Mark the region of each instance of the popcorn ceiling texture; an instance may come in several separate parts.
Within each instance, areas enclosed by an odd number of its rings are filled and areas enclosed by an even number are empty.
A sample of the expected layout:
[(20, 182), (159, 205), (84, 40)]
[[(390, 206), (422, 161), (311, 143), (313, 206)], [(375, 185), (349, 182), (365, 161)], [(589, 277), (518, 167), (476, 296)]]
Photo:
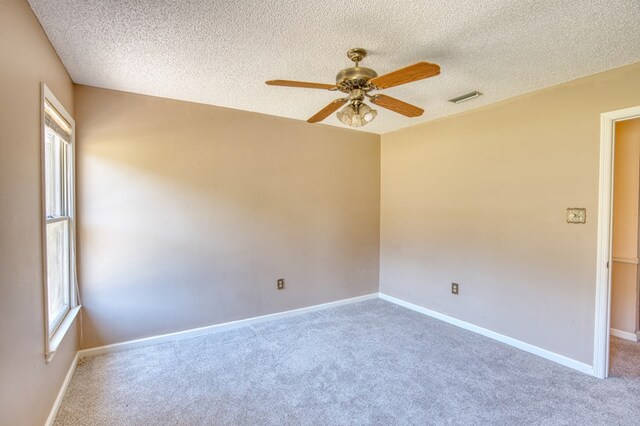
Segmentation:
[[(351, 65), (345, 53), (350, 47), (364, 47), (370, 52), (363, 64), (383, 74), (422, 60), (441, 64), (442, 75), (384, 91), (384, 93), (425, 108), (424, 116), (411, 119), (381, 108), (375, 121), (360, 130), (384, 133), (491, 103), (562, 82), (640, 61), (639, 0), (518, 1), (508, 0), (406, 1), (377, 0), (361, 1), (327, 0), (316, 2), (293, 0), (267, 1), (83, 0), (28, 0), (75, 83), (208, 104), (305, 120), (339, 95), (322, 90), (270, 87), (263, 82), (270, 79), (288, 79), (334, 84), (336, 72)], [(486, 96), (460, 105), (449, 104), (448, 99), (474, 90), (482, 91)], [(322, 123), (344, 127), (333, 115)]]

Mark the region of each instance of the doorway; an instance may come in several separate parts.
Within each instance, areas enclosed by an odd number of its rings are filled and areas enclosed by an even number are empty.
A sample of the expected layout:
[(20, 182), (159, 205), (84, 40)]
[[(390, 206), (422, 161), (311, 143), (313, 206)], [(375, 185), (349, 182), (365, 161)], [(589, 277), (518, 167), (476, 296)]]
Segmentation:
[(639, 261), (640, 253), (639, 249), (640, 163), (640, 117), (616, 122), (614, 129), (612, 240), (611, 250), (612, 260), (610, 264), (611, 273), (610, 310), (610, 351), (609, 376), (639, 377), (640, 363), (635, 362), (640, 355), (638, 341), (638, 324), (639, 314), (638, 305)]
[[(637, 176), (640, 168), (640, 145), (637, 149), (639, 158), (623, 157), (625, 151), (636, 149), (629, 146), (620, 146), (618, 150), (620, 166), (619, 173), (620, 184), (617, 188), (621, 204), (614, 214), (614, 166), (616, 150), (616, 131), (627, 132), (630, 128), (635, 129), (635, 121), (640, 122), (640, 106), (601, 114), (600, 176), (596, 298), (596, 309), (594, 347), (594, 376), (601, 378), (608, 378), (610, 363), (610, 333), (614, 324), (627, 330), (616, 329), (618, 336), (623, 335), (631, 339), (638, 329), (638, 259), (639, 255), (638, 224), (638, 212), (640, 187), (640, 176), (634, 184), (632, 176)], [(633, 293), (631, 303), (635, 306), (630, 310), (625, 302), (629, 288)], [(612, 272), (616, 281), (616, 289), (612, 285)], [(624, 170), (633, 168), (633, 163), (638, 163), (635, 171)], [(612, 307), (616, 309), (616, 316), (612, 319)], [(631, 200), (624, 198), (636, 191)], [(614, 218), (618, 224), (614, 232)], [(631, 179), (627, 179), (626, 173), (631, 173)]]

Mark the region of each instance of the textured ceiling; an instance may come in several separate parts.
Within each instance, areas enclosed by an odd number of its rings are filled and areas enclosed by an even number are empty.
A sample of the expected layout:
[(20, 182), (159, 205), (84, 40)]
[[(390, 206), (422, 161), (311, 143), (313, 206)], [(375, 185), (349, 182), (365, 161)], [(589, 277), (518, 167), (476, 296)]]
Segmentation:
[[(365, 47), (370, 53), (361, 65), (375, 69), (380, 75), (422, 60), (442, 65), (442, 75), (390, 89), (383, 92), (426, 109), (424, 116), (410, 119), (379, 107), (378, 118), (361, 130), (383, 133), (509, 98), (523, 93), (634, 62), (640, 61), (640, 0), (455, 0), (413, 1), (373, 0), (363, 1), (327, 0), (319, 1), (283, 0), (274, 1), (138, 0), (28, 0), (31, 5), (75, 83), (215, 105), (305, 120), (339, 95), (331, 91), (265, 86), (264, 80), (285, 79), (334, 84), (337, 71), (351, 65), (345, 53), (351, 47)], [(446, 100), (474, 90), (485, 93), (482, 97), (456, 106)], [(322, 123), (343, 127), (333, 115)]]

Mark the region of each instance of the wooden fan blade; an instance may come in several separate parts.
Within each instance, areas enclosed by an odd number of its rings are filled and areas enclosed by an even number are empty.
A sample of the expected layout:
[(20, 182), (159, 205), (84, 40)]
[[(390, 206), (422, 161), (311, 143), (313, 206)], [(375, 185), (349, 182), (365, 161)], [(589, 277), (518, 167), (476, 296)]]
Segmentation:
[(417, 117), (423, 114), (424, 110), (420, 108), (415, 106), (386, 95), (378, 94), (370, 98), (370, 101), (374, 104), (390, 110), (408, 117)]
[(347, 101), (346, 97), (341, 99), (337, 99), (332, 102), (325, 107), (313, 116), (306, 121), (312, 123), (320, 122), (326, 118), (331, 114), (341, 107)]
[(278, 86), (293, 87), (304, 88), (323, 89), (332, 90), (337, 89), (335, 85), (316, 83), (305, 82), (284, 80), (271, 80), (266, 82), (267, 85)]
[(439, 65), (426, 62), (420, 62), (415, 64), (392, 72), (372, 79), (368, 81), (379, 89), (384, 89), (420, 80), (440, 74), (440, 67)]

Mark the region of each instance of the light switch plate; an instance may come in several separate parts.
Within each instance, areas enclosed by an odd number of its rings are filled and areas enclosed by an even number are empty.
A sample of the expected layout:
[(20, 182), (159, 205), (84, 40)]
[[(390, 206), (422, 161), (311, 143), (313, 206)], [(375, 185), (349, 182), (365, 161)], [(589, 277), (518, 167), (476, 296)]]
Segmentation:
[(567, 208), (567, 223), (582, 224), (586, 223), (586, 208)]

